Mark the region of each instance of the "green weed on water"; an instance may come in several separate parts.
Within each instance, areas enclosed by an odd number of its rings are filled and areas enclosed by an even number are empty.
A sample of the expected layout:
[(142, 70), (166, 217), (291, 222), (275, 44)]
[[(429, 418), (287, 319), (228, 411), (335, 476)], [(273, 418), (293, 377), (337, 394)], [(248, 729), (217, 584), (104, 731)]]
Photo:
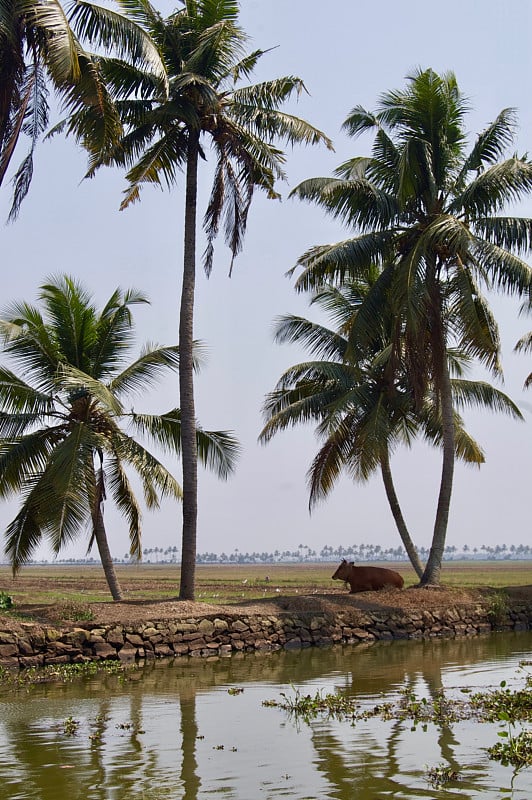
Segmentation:
[(503, 739), (488, 749), (488, 754), (490, 758), (501, 762), (503, 766), (511, 765), (518, 769), (532, 765), (532, 731), (528, 730), (523, 730), (517, 734), (514, 733), (514, 727), (509, 715), (502, 710), (498, 715), (504, 729), (499, 731), (498, 736)]

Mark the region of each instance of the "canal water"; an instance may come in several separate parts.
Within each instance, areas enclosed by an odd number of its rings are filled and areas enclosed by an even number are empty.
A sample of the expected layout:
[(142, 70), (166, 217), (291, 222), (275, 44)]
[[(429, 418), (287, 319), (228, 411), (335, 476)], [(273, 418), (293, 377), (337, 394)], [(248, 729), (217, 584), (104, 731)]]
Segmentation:
[[(248, 654), (212, 661), (193, 659), (158, 662), (120, 676), (104, 674), (67, 684), (45, 684), (0, 695), (0, 800), (205, 800), (218, 797), (239, 800), (286, 798), (297, 800), (379, 800), (383, 798), (465, 798), (492, 800), (532, 798), (532, 769), (514, 770), (488, 758), (487, 748), (499, 741), (500, 724), (466, 720), (444, 725), (414, 725), (408, 720), (373, 718), (354, 723), (322, 715), (307, 722), (265, 702), (304, 695), (340, 693), (368, 709), (386, 702), (398, 702), (406, 691), (430, 700), (443, 690), (450, 697), (498, 687), (504, 679), (513, 687), (523, 687), (532, 668), (532, 632), (522, 632), (456, 640), (382, 643), (264, 654)], [(430, 769), (450, 768), (458, 777), (441, 787), (430, 782)]]

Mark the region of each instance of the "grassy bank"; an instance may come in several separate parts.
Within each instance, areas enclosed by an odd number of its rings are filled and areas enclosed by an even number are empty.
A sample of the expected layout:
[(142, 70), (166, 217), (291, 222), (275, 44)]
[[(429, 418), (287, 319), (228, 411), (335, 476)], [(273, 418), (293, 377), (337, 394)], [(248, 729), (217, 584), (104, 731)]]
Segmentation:
[[(330, 580), (337, 564), (213, 565), (199, 565), (197, 569), (197, 601), (219, 604), (270, 597), (275, 594), (290, 595), (344, 591), (341, 583)], [(14, 580), (8, 567), (0, 567), (0, 590), (13, 598), (15, 607), (69, 602), (82, 603), (111, 601), (101, 568), (96, 566), (57, 565), (52, 566), (26, 567)], [(451, 587), (491, 587), (497, 589), (514, 586), (524, 586), (532, 583), (532, 562), (518, 561), (482, 562), (445, 562), (441, 584)], [(152, 601), (177, 598), (179, 583), (179, 565), (139, 565), (135, 566), (118, 566), (119, 577), (128, 599)], [(404, 575), (406, 587), (416, 584), (416, 577), (408, 564), (385, 564)]]

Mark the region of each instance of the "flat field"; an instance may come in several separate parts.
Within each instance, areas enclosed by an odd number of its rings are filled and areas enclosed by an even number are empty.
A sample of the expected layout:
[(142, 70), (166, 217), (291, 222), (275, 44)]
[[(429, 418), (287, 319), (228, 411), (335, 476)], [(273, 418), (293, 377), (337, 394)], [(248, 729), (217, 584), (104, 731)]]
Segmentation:
[[(218, 605), (302, 594), (346, 594), (342, 583), (330, 580), (337, 564), (331, 563), (304, 563), (300, 564), (236, 565), (198, 565), (197, 570), (196, 601)], [(14, 580), (8, 567), (0, 567), (0, 591), (12, 596), (15, 606), (24, 606), (71, 602), (75, 603), (112, 602), (100, 566), (54, 565), (25, 567)], [(445, 562), (442, 574), (442, 585), (451, 588), (489, 588), (523, 587), (532, 585), (532, 561), (463, 561), (457, 562)], [(145, 565), (125, 566), (119, 565), (117, 571), (127, 600), (153, 602), (177, 598), (179, 591), (179, 565)], [(406, 563), (379, 563), (379, 566), (386, 566), (402, 573), (406, 586), (414, 586), (418, 581), (413, 571)]]

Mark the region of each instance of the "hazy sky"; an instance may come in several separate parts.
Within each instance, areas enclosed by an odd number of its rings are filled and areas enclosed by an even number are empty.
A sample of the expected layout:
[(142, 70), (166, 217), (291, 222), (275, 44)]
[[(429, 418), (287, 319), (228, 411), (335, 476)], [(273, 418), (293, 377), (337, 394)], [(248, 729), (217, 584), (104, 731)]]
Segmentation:
[[(286, 198), (291, 188), (305, 178), (329, 174), (346, 158), (366, 152), (371, 140), (350, 140), (339, 131), (343, 120), (355, 104), (373, 109), (381, 92), (404, 86), (404, 77), (417, 67), (455, 71), (462, 91), (470, 98), (472, 109), (466, 124), (471, 133), (483, 129), (503, 107), (516, 107), (519, 117), (518, 152), (532, 151), (532, 104), (530, 99), (532, 4), (526, 0), (464, 0), (435, 4), (413, 0), (363, 4), (352, 0), (241, 0), (241, 23), (252, 38), (250, 48), (276, 48), (262, 58), (255, 80), (295, 74), (303, 78), (309, 93), (290, 109), (326, 132), (334, 140), (335, 154), (321, 147), (289, 151), (282, 203), (257, 196), (251, 209), (245, 248), (228, 280), (229, 254), (220, 241), (211, 278), (198, 274), (195, 336), (208, 344), (209, 360), (197, 382), (197, 416), (203, 428), (235, 430), (244, 449), (236, 475), (225, 484), (200, 471), (198, 550), (220, 552), (286, 549), (369, 542), (395, 546), (399, 541), (379, 476), (362, 486), (343, 480), (328, 500), (309, 516), (306, 471), (317, 448), (311, 426), (280, 434), (266, 448), (257, 444), (264, 394), (272, 389), (284, 369), (305, 357), (299, 348), (272, 344), (272, 319), (283, 313), (315, 314), (284, 274), (309, 246), (343, 239), (347, 232), (315, 208)], [(183, 193), (144, 188), (141, 202), (121, 213), (118, 208), (125, 183), (119, 172), (103, 171), (93, 180), (81, 182), (86, 160), (72, 142), (57, 138), (38, 147), (33, 185), (16, 224), (1, 227), (4, 285), (2, 306), (19, 299), (34, 300), (39, 286), (48, 275), (65, 272), (79, 277), (102, 303), (117, 286), (144, 289), (153, 305), (137, 309), (138, 340), (169, 344), (177, 341), (182, 245)], [(493, 304), (500, 321), (506, 379), (504, 389), (522, 406), (527, 422), (520, 423), (486, 413), (467, 415), (469, 430), (483, 444), (487, 463), (479, 470), (457, 465), (448, 536), (449, 545), (529, 542), (532, 451), (532, 392), (522, 393), (522, 384), (531, 367), (530, 358), (511, 353), (516, 340), (532, 327), (532, 318), (519, 318), (517, 301), (495, 298)], [(394, 455), (392, 467), (412, 536), (418, 545), (430, 545), (439, 481), (441, 454), (421, 446)], [(181, 545), (181, 510), (170, 502), (158, 513), (145, 512), (143, 547)], [(137, 410), (165, 411), (177, 404), (177, 378), (135, 404)], [(106, 512), (113, 555), (122, 556), (128, 549), (127, 528), (108, 503)], [(203, 210), (211, 178), (209, 165), (201, 164)], [(10, 186), (0, 192), (0, 219), (6, 220)], [(16, 508), (12, 505), (0, 509), (0, 525), (4, 527)], [(64, 554), (84, 555), (86, 538)], [(532, 201), (519, 208), (519, 214), (532, 215)], [(166, 14), (174, 7), (166, 2), (157, 6)], [(203, 250), (200, 230), (198, 252)]]

